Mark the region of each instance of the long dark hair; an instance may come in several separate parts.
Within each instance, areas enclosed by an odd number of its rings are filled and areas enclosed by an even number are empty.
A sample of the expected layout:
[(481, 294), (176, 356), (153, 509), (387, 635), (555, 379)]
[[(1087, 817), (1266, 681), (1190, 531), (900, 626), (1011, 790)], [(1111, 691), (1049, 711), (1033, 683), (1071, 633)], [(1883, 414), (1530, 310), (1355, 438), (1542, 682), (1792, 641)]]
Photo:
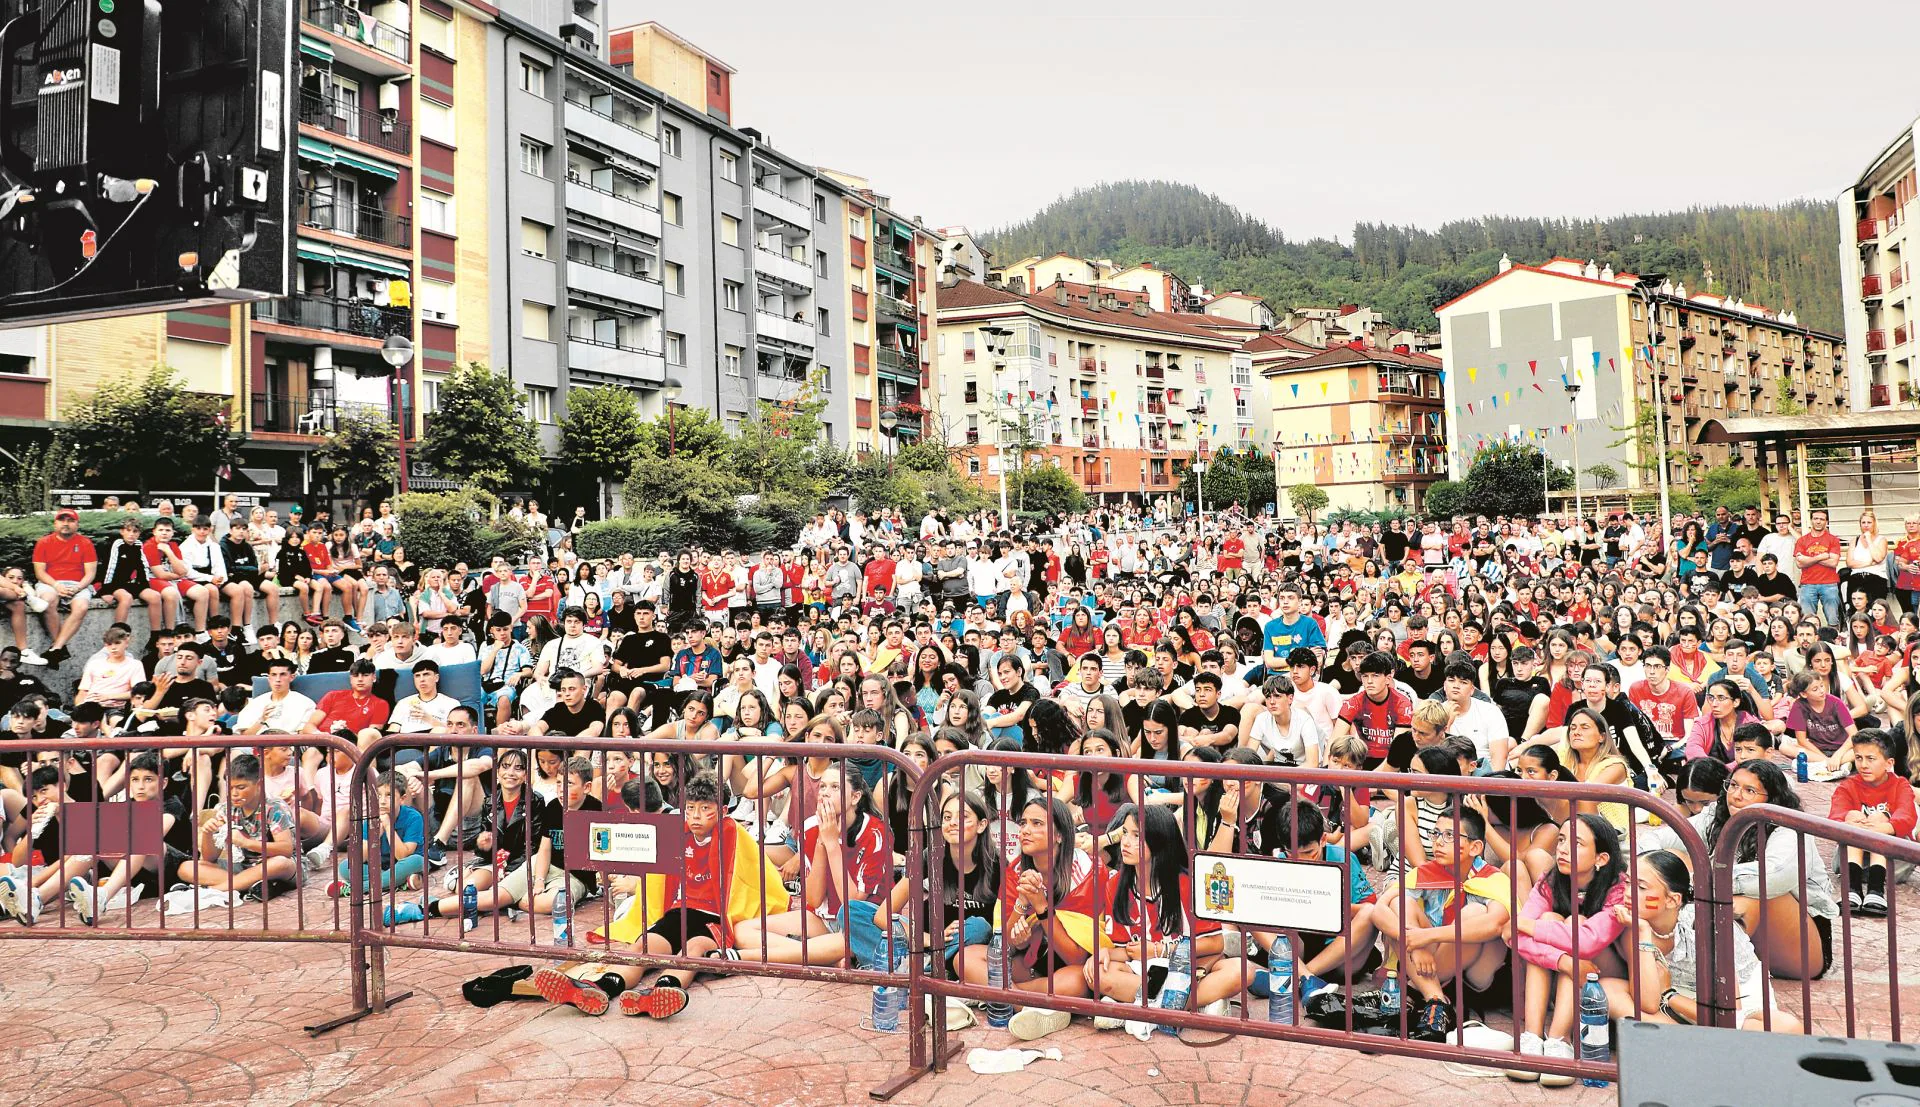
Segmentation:
[[(1723, 688), (1734, 702), (1734, 712), (1732, 719), (1737, 731), (1741, 712), (1756, 716), (1758, 712), (1750, 696), (1729, 678), (1723, 676), (1710, 681), (1707, 686), (1709, 694), (1714, 688)], [(1707, 753), (1723, 762), (1731, 758), (1730, 742), (1722, 737), (1718, 723), (1709, 713), (1708, 724), (1711, 741)]]
[[(1747, 771), (1760, 782), (1766, 794), (1762, 802), (1795, 810), (1803, 808), (1799, 798), (1782, 770), (1769, 760), (1753, 759), (1738, 764), (1733, 772)], [(1708, 852), (1715, 850), (1719, 837), (1732, 813), (1724, 789), (1712, 809), (1713, 815), (1704, 835)], [(1736, 861), (1742, 863), (1753, 862), (1758, 854), (1760, 828), (1754, 826), (1738, 843)]]
[(1053, 699), (1041, 699), (1031, 705), (1026, 728), (1032, 740), (1030, 747), (1035, 753), (1065, 754), (1080, 737), (1079, 730), (1059, 702)]
[[(1053, 854), (1048, 904), (1056, 907), (1071, 890), (1077, 831), (1069, 808), (1063, 801), (1042, 794), (1033, 794), (1019, 809), (1022, 818), (1027, 810), (1037, 806), (1046, 810), (1053, 827)], [(1022, 852), (1008, 877), (1016, 879), (1020, 872), (1036, 869), (1031, 859)]]
[[(1129, 805), (1116, 814), (1116, 822), (1131, 817), (1137, 820), (1160, 925), (1166, 935), (1186, 934), (1185, 906), (1182, 891), (1182, 877), (1188, 872), (1188, 857), (1178, 818), (1163, 805)], [(1133, 926), (1137, 883), (1140, 866), (1121, 865), (1115, 885), (1111, 907), (1114, 921), (1123, 926)]]
[[(1127, 777), (1120, 773), (1098, 773), (1088, 771), (1077, 774), (1074, 803), (1085, 809), (1092, 806), (1095, 798), (1095, 777), (1100, 776), (1099, 789), (1111, 802), (1123, 803), (1127, 796)], [(1109, 729), (1099, 728), (1088, 732), (1084, 737), (1082, 744), (1084, 752), (1084, 739), (1100, 738), (1117, 757), (1123, 749), (1122, 743)], [(1100, 831), (1105, 828), (1092, 828)]]
[[(1004, 809), (1008, 816), (1017, 821), (1029, 800), (1030, 782), (1027, 769), (1007, 766), (1002, 768), (1006, 778)], [(991, 780), (982, 773), (982, 784), (992, 817), (999, 817), (1002, 808), (999, 801), (1002, 797)], [(988, 747), (995, 752), (1021, 752), (1021, 744), (1011, 739), (997, 739)]]
[[(1163, 759), (1171, 761), (1178, 761), (1183, 759), (1180, 743), (1179, 725), (1179, 710), (1169, 699), (1159, 698), (1149, 703), (1142, 721), (1142, 733), (1139, 740), (1138, 755), (1144, 759)], [(1164, 726), (1167, 732), (1167, 739), (1164, 758), (1156, 756), (1144, 735), (1144, 725), (1149, 722)]]
[(851, 803), (847, 806), (844, 834), (844, 846), (855, 847), (866, 819), (878, 819), (878, 813), (871, 791), (863, 775), (856, 766), (842, 763), (839, 767), (843, 798), (851, 798)]
[[(1578, 814), (1573, 820), (1585, 825), (1592, 835), (1595, 853), (1607, 855), (1606, 863), (1594, 867), (1576, 913), (1583, 917), (1593, 915), (1602, 909), (1613, 887), (1623, 879), (1626, 869), (1617, 832), (1607, 820), (1597, 814)], [(1556, 867), (1543, 878), (1548, 883), (1554, 912), (1569, 919), (1574, 918), (1575, 910), (1572, 899), (1573, 875), (1560, 873)]]
[(1670, 891), (1678, 895), (1684, 903), (1692, 900), (1692, 874), (1680, 857), (1669, 850), (1655, 850), (1643, 855), (1640, 860), (1650, 865)]
[[(981, 819), (982, 827), (971, 848), (966, 873), (961, 873), (955, 865), (951, 849), (938, 836), (930, 835), (929, 850), (939, 858), (943, 880), (944, 909), (960, 903), (970, 894), (991, 900), (991, 890), (998, 885), (997, 852), (987, 848), (988, 838), (985, 825), (992, 816), (984, 800), (974, 791), (957, 789), (948, 792), (940, 803), (943, 813), (947, 804), (957, 802)], [(963, 912), (956, 912), (954, 917), (959, 918)], [(945, 928), (943, 918), (940, 929)]]

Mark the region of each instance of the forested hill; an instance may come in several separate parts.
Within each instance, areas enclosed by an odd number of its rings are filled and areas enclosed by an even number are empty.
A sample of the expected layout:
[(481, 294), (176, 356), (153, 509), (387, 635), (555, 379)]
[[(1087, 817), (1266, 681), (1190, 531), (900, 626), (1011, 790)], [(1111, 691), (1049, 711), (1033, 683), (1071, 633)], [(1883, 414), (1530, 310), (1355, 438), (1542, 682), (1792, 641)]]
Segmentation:
[(1263, 295), (1279, 311), (1293, 305), (1355, 303), (1373, 306), (1402, 326), (1433, 329), (1431, 309), (1493, 275), (1503, 252), (1523, 263), (1540, 263), (1555, 255), (1593, 259), (1627, 272), (1663, 273), (1692, 290), (1737, 295), (1747, 302), (1794, 310), (1803, 325), (1838, 332), (1841, 328), (1836, 223), (1831, 204), (1802, 200), (1774, 207), (1716, 207), (1599, 219), (1488, 217), (1450, 222), (1435, 230), (1367, 223), (1355, 226), (1350, 245), (1328, 240), (1288, 241), (1281, 231), (1190, 185), (1161, 181), (1128, 181), (1096, 185), (1063, 197), (1020, 224), (990, 232), (985, 241), (999, 263), (1058, 252), (1130, 263), (1148, 260), (1218, 291), (1237, 288)]

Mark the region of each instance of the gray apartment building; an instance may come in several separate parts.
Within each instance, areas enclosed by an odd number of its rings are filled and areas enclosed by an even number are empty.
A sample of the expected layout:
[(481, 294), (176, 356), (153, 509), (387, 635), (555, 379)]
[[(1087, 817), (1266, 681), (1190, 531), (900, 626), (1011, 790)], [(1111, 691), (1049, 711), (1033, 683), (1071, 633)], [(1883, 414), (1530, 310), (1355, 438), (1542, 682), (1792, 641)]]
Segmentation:
[[(589, 0), (509, 0), (490, 29), (487, 95), (496, 180), (487, 187), (493, 277), (489, 289), (496, 362), (524, 387), (553, 449), (571, 387), (619, 387), (633, 390), (650, 416), (671, 403), (711, 411), (730, 424), (751, 413), (757, 400), (791, 400), (814, 378), (837, 399), (847, 387), (845, 232), (840, 225), (842, 185), (772, 148), (757, 131), (730, 125), (725, 68), (654, 24), (601, 36), (598, 6)], [(847, 429), (833, 424), (845, 405), (833, 403), (823, 415), (835, 440), (845, 441)], [(654, 72), (671, 77), (669, 90), (634, 75)]]

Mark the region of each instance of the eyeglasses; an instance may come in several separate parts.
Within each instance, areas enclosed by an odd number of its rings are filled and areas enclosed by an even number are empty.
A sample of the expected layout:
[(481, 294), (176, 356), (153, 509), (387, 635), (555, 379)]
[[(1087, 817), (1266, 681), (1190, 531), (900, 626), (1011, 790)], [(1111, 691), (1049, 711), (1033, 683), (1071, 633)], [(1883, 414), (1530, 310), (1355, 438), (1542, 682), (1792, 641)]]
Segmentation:
[(1741, 784), (1730, 781), (1726, 789), (1726, 794), (1730, 797), (1741, 797), (1753, 799), (1764, 799), (1766, 795), (1765, 788), (1757, 786)]

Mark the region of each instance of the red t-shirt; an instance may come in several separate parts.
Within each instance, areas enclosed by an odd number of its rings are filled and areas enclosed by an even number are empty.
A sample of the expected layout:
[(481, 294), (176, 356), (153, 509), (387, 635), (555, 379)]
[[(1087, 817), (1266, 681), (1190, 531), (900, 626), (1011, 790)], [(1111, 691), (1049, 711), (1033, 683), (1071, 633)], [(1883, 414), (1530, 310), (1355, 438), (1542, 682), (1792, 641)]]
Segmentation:
[(1688, 722), (1699, 714), (1699, 707), (1691, 688), (1677, 681), (1670, 680), (1664, 694), (1655, 695), (1646, 681), (1637, 681), (1628, 690), (1628, 699), (1647, 714), (1661, 735), (1671, 741), (1685, 738)]
[[(844, 846), (846, 893), (855, 901), (877, 901), (880, 894), (890, 886), (892, 859), (883, 837), (883, 825), (879, 819), (865, 817), (852, 846)], [(818, 911), (825, 916), (837, 915), (842, 905), (842, 883), (829, 872), (824, 900)], [(802, 855), (812, 858), (819, 836), (818, 817), (808, 818), (802, 841)]]
[(1916, 826), (1916, 809), (1912, 789), (1908, 781), (1897, 774), (1890, 773), (1878, 786), (1869, 784), (1856, 774), (1850, 775), (1838, 785), (1832, 798), (1829, 817), (1841, 822), (1849, 812), (1858, 811), (1868, 815), (1881, 814), (1889, 818), (1898, 837), (1911, 838)]
[[(179, 579), (175, 574), (172, 561), (162, 556), (158, 539), (149, 538), (142, 544), (143, 554), (150, 576), (168, 579)], [(181, 556), (179, 544), (170, 540), (166, 546), (176, 560)], [(60, 577), (59, 573), (54, 573), (55, 579), (78, 579)]]
[(670, 892), (664, 909), (671, 909), (683, 905), (690, 909), (724, 917), (725, 889), (721, 863), (723, 846), (719, 835), (726, 831), (723, 825), (705, 844), (697, 844), (690, 833), (685, 837), (683, 879), (676, 881), (669, 877)]
[(1240, 569), (1243, 564), (1243, 556), (1245, 548), (1245, 542), (1237, 535), (1231, 535), (1222, 542), (1220, 557), (1218, 559), (1218, 567), (1223, 570), (1230, 569)]
[(1150, 650), (1157, 645), (1162, 635), (1157, 627), (1150, 625), (1143, 629), (1130, 624), (1123, 629), (1123, 642), (1127, 647)]
[[(1109, 900), (1108, 906), (1129, 916), (1145, 915), (1145, 923), (1123, 923), (1113, 914), (1107, 914), (1109, 937), (1117, 944), (1125, 944), (1140, 939), (1164, 943), (1170, 936), (1161, 919), (1158, 895), (1142, 896), (1137, 890), (1129, 894), (1125, 904), (1111, 904), (1112, 892), (1110, 888), (1103, 891), (1103, 897)], [(1179, 900), (1186, 923), (1183, 934), (1193, 937), (1219, 932), (1220, 924), (1216, 921), (1195, 917), (1184, 906), (1193, 902), (1191, 873), (1182, 873), (1179, 880), (1180, 890)], [(1108, 885), (1117, 881), (1116, 877)]]
[[(1794, 552), (1796, 556), (1822, 554), (1842, 555), (1844, 551), (1838, 536), (1829, 531), (1817, 534), (1810, 532), (1801, 536), (1795, 543)], [(1800, 584), (1838, 584), (1837, 567), (1823, 564), (1801, 566), (1800, 573)]]
[(890, 594), (893, 590), (895, 572), (897, 563), (891, 558), (883, 555), (875, 558), (866, 565), (864, 571), (866, 590), (868, 594), (873, 594), (883, 589)]
[(48, 576), (57, 581), (78, 582), (84, 577), (88, 566), (97, 564), (97, 551), (91, 540), (78, 533), (69, 538), (61, 538), (57, 533), (50, 533), (36, 540), (32, 556), (33, 562), (45, 564)]
[(803, 586), (806, 570), (805, 566), (800, 564), (783, 565), (783, 574), (785, 601), (788, 605), (797, 606), (802, 602)]
[(1353, 694), (1341, 707), (1338, 717), (1347, 721), (1367, 744), (1369, 758), (1384, 758), (1387, 754), (1396, 730), (1411, 725), (1412, 701), (1397, 689), (1391, 689), (1385, 702), (1376, 703), (1363, 691)]
[(1109, 561), (1109, 553), (1102, 547), (1094, 550), (1087, 558), (1087, 564), (1089, 580), (1094, 581), (1100, 580), (1104, 574)]
[(386, 701), (369, 692), (364, 703), (357, 703), (351, 689), (337, 689), (324, 695), (317, 706), (323, 717), (322, 730), (330, 730), (334, 721), (342, 721), (355, 732), (367, 729), (384, 727), (389, 720), (390, 710)]
[(705, 608), (709, 610), (722, 610), (727, 607), (734, 583), (731, 572), (723, 570), (709, 570), (702, 573), (701, 577)]
[(552, 619), (557, 618), (558, 613), (559, 595), (555, 579), (550, 576), (542, 576), (539, 580), (526, 586), (527, 598), (523, 619), (537, 615)]

